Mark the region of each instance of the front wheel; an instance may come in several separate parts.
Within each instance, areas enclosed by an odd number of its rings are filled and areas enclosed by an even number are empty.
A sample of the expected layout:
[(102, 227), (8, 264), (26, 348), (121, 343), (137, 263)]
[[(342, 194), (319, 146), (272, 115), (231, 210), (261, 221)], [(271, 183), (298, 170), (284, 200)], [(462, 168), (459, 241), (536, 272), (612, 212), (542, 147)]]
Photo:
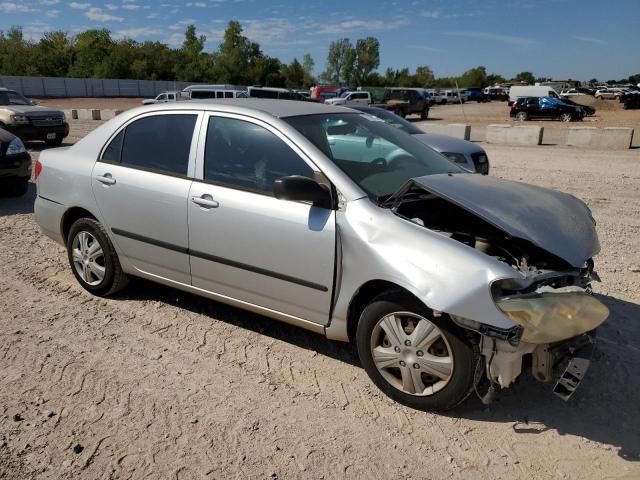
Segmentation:
[(560, 117), (563, 122), (571, 122), (573, 119), (573, 117), (571, 113), (565, 112), (566, 113), (562, 113)]
[(388, 396), (399, 403), (416, 409), (428, 411), (441, 411), (453, 408), (465, 399), (473, 389), (478, 356), (462, 332), (446, 317), (434, 317), (431, 312), (413, 297), (398, 292), (380, 296), (367, 306), (361, 315), (356, 334), (357, 348), (362, 365), (373, 382)]
[(428, 119), (429, 109), (424, 109), (421, 113), (421, 119), (424, 120)]
[(81, 218), (72, 225), (67, 238), (68, 259), (73, 273), (81, 286), (91, 293), (98, 296), (108, 296), (124, 288), (128, 282), (127, 276), (122, 270), (117, 254), (102, 225), (93, 218)]
[(518, 121), (526, 121), (528, 118), (528, 116), (526, 112), (525, 112), (522, 111), (517, 113), (516, 117)]
[(56, 139), (49, 139), (45, 140), (45, 144), (48, 146), (56, 147), (62, 145), (63, 141), (63, 138), (59, 137), (54, 138)]

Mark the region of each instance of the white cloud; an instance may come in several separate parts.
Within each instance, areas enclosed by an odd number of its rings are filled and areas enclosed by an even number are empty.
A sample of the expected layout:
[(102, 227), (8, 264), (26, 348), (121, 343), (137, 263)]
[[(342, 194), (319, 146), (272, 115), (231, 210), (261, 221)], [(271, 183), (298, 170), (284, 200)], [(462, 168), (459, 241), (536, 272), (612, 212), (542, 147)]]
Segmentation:
[(491, 40), (507, 44), (521, 46), (529, 46), (536, 43), (533, 39), (522, 37), (498, 34), (487, 32), (465, 31), (457, 31), (453, 32), (444, 32), (445, 35), (481, 39)]
[(592, 37), (578, 36), (573, 36), (574, 39), (585, 42), (601, 45), (608, 43), (603, 40), (596, 38)]
[(109, 4), (105, 4), (105, 8), (110, 11), (113, 11), (118, 10), (119, 7), (116, 5), (108, 3)]
[(60, 12), (61, 11), (57, 10), (53, 9), (55, 10), (49, 10), (45, 15), (46, 17), (51, 18), (57, 18)]
[(60, 3), (60, 0), (40, 0), (39, 3), (43, 5), (50, 6)]
[(88, 8), (92, 5), (89, 3), (82, 3), (76, 2), (72, 2), (68, 4), (69, 7), (75, 9), (83, 9), (83, 10)]
[(145, 38), (160, 35), (163, 31), (157, 28), (149, 27), (142, 27), (136, 28), (123, 29), (115, 31), (115, 38), (130, 38), (134, 39)]
[(206, 8), (207, 6), (207, 4), (203, 2), (192, 2), (185, 4), (190, 7), (202, 8)]
[(91, 20), (95, 21), (104, 22), (122, 22), (124, 18), (105, 13), (103, 12), (101, 8), (94, 8), (89, 9), (84, 15)]
[(441, 17), (442, 13), (442, 11), (438, 9), (434, 9), (436, 10), (429, 10), (423, 11), (419, 14), (423, 17), (430, 18), (437, 18)]
[(136, 10), (140, 8), (140, 6), (135, 4), (126, 4), (122, 6), (123, 9), (130, 10)]
[(13, 2), (0, 2), (0, 11), (11, 13), (16, 12), (33, 12), (37, 10), (25, 5)]
[(396, 19), (384, 20), (365, 19), (359, 20), (355, 19), (336, 22), (332, 23), (326, 22), (316, 25), (318, 33), (335, 35), (336, 34), (344, 34), (356, 31), (379, 31), (392, 30), (409, 24), (409, 21), (405, 18), (394, 18)]

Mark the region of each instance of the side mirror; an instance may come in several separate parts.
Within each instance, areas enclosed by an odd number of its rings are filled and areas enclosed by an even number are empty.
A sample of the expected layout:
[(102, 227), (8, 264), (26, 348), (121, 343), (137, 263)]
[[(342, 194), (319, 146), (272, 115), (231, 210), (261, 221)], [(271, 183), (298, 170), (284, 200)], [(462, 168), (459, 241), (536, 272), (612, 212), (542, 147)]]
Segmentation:
[(284, 200), (299, 201), (310, 201), (315, 206), (326, 208), (330, 208), (331, 204), (331, 196), (329, 190), (314, 180), (303, 176), (293, 175), (276, 179), (274, 183), (274, 193), (276, 198)]

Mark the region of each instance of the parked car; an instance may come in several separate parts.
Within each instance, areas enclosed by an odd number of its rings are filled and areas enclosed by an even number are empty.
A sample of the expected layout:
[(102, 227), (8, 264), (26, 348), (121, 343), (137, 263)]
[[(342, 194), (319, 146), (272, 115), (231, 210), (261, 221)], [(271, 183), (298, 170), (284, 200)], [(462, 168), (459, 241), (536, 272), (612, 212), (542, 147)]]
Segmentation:
[(315, 86), (311, 88), (311, 98), (321, 103), (325, 102), (328, 99), (336, 97), (339, 87), (335, 86), (327, 85), (321, 85), (319, 86)]
[(69, 133), (69, 127), (63, 112), (56, 109), (40, 106), (26, 98), (18, 92), (4, 88), (0, 88), (0, 127), (14, 134), (24, 141), (40, 140), (45, 141), (47, 145), (58, 146)]
[(443, 99), (442, 93), (440, 90), (432, 89), (427, 89), (425, 90), (429, 93), (430, 101), (430, 105), (432, 105), (441, 104)]
[(325, 103), (331, 105), (340, 105), (344, 106), (363, 105), (370, 105), (372, 101), (370, 93), (367, 91), (347, 91), (342, 93), (339, 97), (334, 98), (325, 100)]
[(508, 105), (511, 106), (520, 98), (529, 97), (543, 97), (560, 98), (560, 97), (553, 87), (545, 86), (512, 86), (509, 90), (509, 101)]
[(585, 114), (583, 108), (569, 105), (556, 98), (548, 97), (521, 97), (511, 106), (510, 116), (518, 120), (523, 121), (533, 119), (558, 119), (566, 122), (582, 120)]
[[(535, 379), (555, 383), (554, 392), (566, 400), (572, 395), (588, 367), (594, 330), (608, 317), (608, 309), (589, 292), (599, 245), (592, 214), (583, 202), (565, 193), (488, 176), (468, 174), (417, 139), (379, 119), (345, 108), (312, 103), (253, 99), (164, 104), (129, 110), (100, 126), (70, 148), (45, 150), (36, 164), (38, 194), (35, 201), (35, 219), (44, 233), (66, 247), (71, 271), (83, 288), (97, 296), (111, 295), (124, 287), (130, 274), (243, 308), (326, 335), (330, 339), (355, 342), (363, 369), (383, 392), (401, 404), (424, 410), (449, 409), (466, 399), (485, 371), (493, 388), (506, 388), (520, 375), (522, 367), (531, 368)], [(371, 151), (368, 142), (348, 142), (349, 135), (360, 135), (384, 147)]]
[(428, 119), (430, 99), (422, 94), (418, 89), (408, 88), (386, 88), (383, 97), (380, 103), (371, 105), (373, 106), (390, 110), (404, 118), (410, 114), (419, 114), (421, 119)]
[(152, 99), (146, 99), (142, 100), (142, 105), (147, 105), (161, 103), (174, 102), (178, 101), (187, 100), (190, 98), (185, 92), (179, 91), (170, 91), (161, 93)]
[(580, 92), (578, 89), (574, 88), (572, 89), (564, 90), (560, 92), (559, 96), (564, 98), (567, 97), (583, 96), (587, 95), (583, 92)]
[(26, 193), (31, 175), (31, 158), (20, 138), (5, 130), (0, 129), (0, 196), (20, 196)]
[(456, 90), (447, 90), (441, 93), (441, 104), (453, 103), (456, 104), (461, 103), (465, 103), (466, 97)]
[(639, 93), (634, 95), (630, 95), (625, 97), (623, 104), (623, 108), (626, 110), (627, 109), (636, 109), (640, 108), (640, 97)]
[(483, 88), (471, 87), (473, 88), (467, 88), (466, 92), (466, 97), (467, 101), (475, 101), (479, 103), (482, 103), (490, 101), (489, 97), (485, 93)]
[(509, 96), (508, 89), (501, 87), (488, 87), (484, 89), (485, 96), (486, 94), (489, 100), (490, 101), (509, 101)]
[(489, 162), (488, 157), (484, 149), (475, 143), (444, 135), (429, 133), (417, 127), (412, 123), (387, 110), (374, 107), (351, 106), (354, 109), (372, 115), (401, 130), (413, 136), (426, 145), (440, 153), (466, 171), (476, 173), (489, 174)]
[(584, 105), (577, 103), (569, 98), (563, 98), (562, 101), (563, 103), (576, 107), (581, 108), (586, 116), (590, 116), (595, 115), (596, 111), (597, 110), (593, 107), (588, 105)]
[(606, 99), (619, 99), (623, 93), (621, 89), (613, 88), (603, 88), (596, 91), (595, 96), (596, 98), (601, 100)]
[(192, 85), (184, 88), (182, 93), (191, 99), (210, 99), (217, 98), (215, 99), (228, 98), (247, 98), (248, 96), (247, 91), (243, 88), (228, 84), (216, 84), (212, 85)]

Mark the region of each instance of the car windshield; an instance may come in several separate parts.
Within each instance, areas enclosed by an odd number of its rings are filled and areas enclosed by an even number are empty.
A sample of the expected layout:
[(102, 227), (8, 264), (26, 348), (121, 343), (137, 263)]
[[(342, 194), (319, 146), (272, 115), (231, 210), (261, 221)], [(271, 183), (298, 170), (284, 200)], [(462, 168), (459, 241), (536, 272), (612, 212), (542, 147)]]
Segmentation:
[(384, 201), (411, 178), (442, 173), (459, 173), (463, 171), (441, 155), (403, 131), (388, 124), (384, 120), (369, 114), (351, 114), (332, 113), (326, 114), (292, 117), (284, 119), (295, 128), (319, 149), (367, 193), (378, 202)]
[(340, 96), (340, 98), (345, 98), (352, 92), (348, 91), (343, 92)]
[(32, 103), (26, 98), (20, 94), (16, 92), (12, 91), (0, 91), (0, 105), (6, 106), (13, 105), (32, 105)]

